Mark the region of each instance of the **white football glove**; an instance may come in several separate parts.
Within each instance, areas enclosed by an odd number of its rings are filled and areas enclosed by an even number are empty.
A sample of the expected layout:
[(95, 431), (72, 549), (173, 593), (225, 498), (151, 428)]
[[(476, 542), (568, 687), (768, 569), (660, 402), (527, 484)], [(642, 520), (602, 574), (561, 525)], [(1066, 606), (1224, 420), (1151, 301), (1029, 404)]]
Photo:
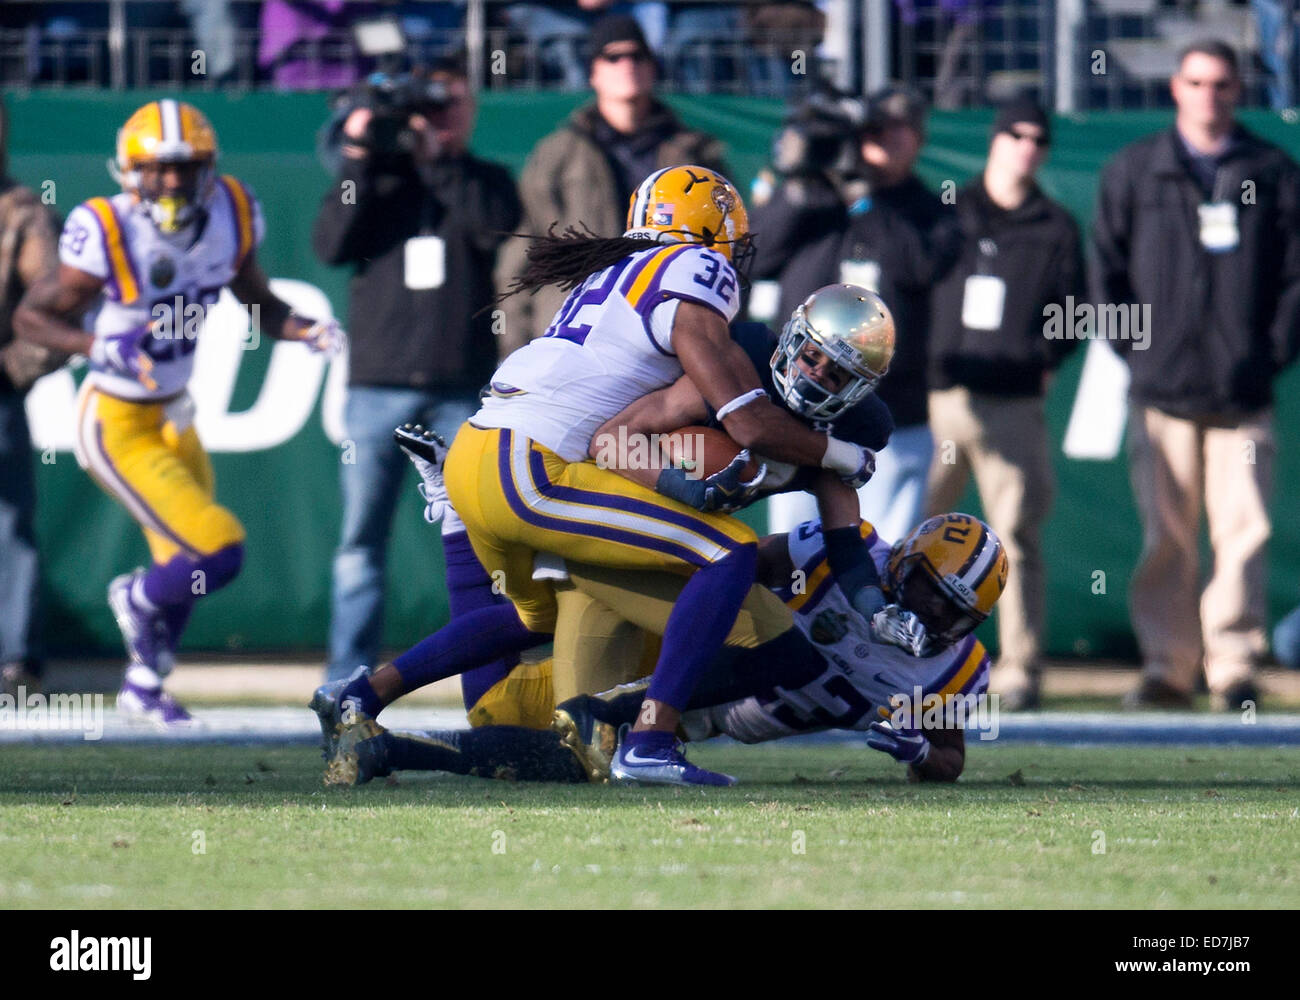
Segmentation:
[(915, 657), (923, 657), (928, 641), (928, 637), (924, 626), (915, 614), (902, 608), (896, 604), (886, 606), (875, 613), (871, 620), (872, 633), (878, 641), (894, 645), (908, 651)]
[(431, 524), (441, 521), (449, 511), (453, 511), (444, 483), (442, 469), (449, 449), (440, 435), (417, 424), (413, 425), (408, 423), (397, 428), (394, 433), (396, 443), (412, 462), (421, 478), (418, 489), (426, 504), (424, 515), (426, 521)]
[(876, 468), (875, 453), (869, 448), (861, 447), (860, 463), (856, 471), (849, 475), (841, 475), (841, 481), (855, 490), (865, 485), (873, 476)]

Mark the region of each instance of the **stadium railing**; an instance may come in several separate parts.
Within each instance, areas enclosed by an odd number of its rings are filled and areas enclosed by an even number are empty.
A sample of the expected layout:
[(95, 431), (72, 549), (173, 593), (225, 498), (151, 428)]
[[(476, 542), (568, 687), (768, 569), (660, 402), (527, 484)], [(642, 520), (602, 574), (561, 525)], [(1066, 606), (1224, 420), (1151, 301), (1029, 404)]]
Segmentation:
[[(822, 0), (827, 29), (819, 46), (805, 32), (781, 33), (750, 27), (738, 12), (772, 8), (755, 0), (711, 0), (689, 4), (694, 14), (710, 6), (731, 15), (687, 36), (667, 25), (683, 3), (637, 5), (659, 9), (665, 90), (787, 97), (822, 75), (851, 90), (871, 89), (894, 78), (913, 84), (940, 109), (980, 106), (1013, 92), (1028, 92), (1061, 111), (1168, 107), (1167, 80), (1177, 48), (1192, 37), (1218, 35), (1240, 48), (1249, 103), (1263, 103), (1267, 74), (1255, 59), (1260, 40), (1250, 8), (1239, 2), (1174, 3), (1170, 0), (968, 0)], [(5, 86), (70, 87), (273, 88), (273, 73), (258, 62), (260, 0), (228, 0), (230, 67), (225, 73), (195, 72), (196, 36), (178, 0), (11, 0), (0, 7), (0, 83)], [(469, 0), (461, 3), (399, 4), (396, 9), (408, 28), (409, 54), (418, 62), (448, 51), (467, 51), (477, 84), (491, 90), (581, 90), (585, 72), (564, 63), (579, 58), (570, 29), (551, 34), (526, 34), (505, 24), (510, 0)], [(299, 45), (294, 52), (310, 60), (369, 65), (359, 58), (349, 32), (341, 30)], [(1294, 53), (1287, 53), (1287, 73), (1294, 75)]]

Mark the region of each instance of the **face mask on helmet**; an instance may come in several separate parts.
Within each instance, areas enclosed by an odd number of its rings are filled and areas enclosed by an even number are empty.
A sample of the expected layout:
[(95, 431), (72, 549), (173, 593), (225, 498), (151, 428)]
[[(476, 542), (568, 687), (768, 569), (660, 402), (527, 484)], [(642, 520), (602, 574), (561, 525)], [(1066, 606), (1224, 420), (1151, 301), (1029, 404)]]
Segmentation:
[[(831, 421), (863, 400), (876, 386), (885, 373), (893, 354), (894, 333), (892, 316), (879, 298), (869, 291), (850, 285), (834, 285), (818, 290), (799, 306), (784, 327), (770, 363), (774, 384), (789, 408), (805, 418)], [(835, 368), (812, 372), (823, 357)]]
[(968, 606), (949, 584), (938, 579), (923, 561), (923, 557), (915, 556), (904, 562), (900, 576), (894, 585), (894, 597), (899, 605), (915, 614), (925, 627), (927, 636), (935, 645), (950, 646), (971, 633), (987, 616)]
[(142, 204), (160, 230), (166, 233), (178, 232), (195, 220), (201, 204), (205, 183), (212, 171), (210, 165), (202, 161), (145, 163), (135, 170), (137, 179), (135, 190)]
[(969, 515), (955, 513), (936, 516), (922, 523), (892, 549), (884, 575), (885, 588), (895, 602), (915, 614), (925, 626), (929, 639), (941, 646), (952, 645), (968, 635), (986, 619), (1005, 587), (1008, 565), (1001, 541), (982, 521)]

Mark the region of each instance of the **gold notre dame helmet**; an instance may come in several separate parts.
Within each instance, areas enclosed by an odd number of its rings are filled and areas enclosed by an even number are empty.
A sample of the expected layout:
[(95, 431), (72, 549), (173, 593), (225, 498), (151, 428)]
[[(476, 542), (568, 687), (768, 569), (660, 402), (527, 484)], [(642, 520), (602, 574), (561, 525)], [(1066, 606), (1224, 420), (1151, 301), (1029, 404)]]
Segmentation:
[(883, 579), (886, 589), (897, 603), (918, 616), (930, 637), (940, 645), (951, 645), (971, 632), (986, 619), (1005, 588), (1009, 565), (1002, 543), (986, 523), (965, 513), (948, 513), (927, 519), (892, 549)]
[(719, 173), (697, 165), (685, 165), (657, 170), (644, 179), (630, 198), (626, 236), (648, 237), (661, 242), (679, 242), (696, 243), (719, 250), (740, 270), (752, 251), (747, 214), (742, 198), (732, 183)]
[[(174, 232), (188, 225), (214, 188), (217, 147), (215, 132), (204, 114), (188, 103), (165, 99), (148, 103), (134, 112), (118, 132), (115, 160), (109, 162), (109, 172), (122, 187), (141, 201), (158, 227), (165, 232)], [(145, 164), (192, 163), (198, 165), (191, 185), (179, 193), (166, 193), (160, 188), (151, 189), (143, 181), (141, 169)]]
[[(806, 418), (831, 421), (867, 396), (886, 373), (895, 351), (895, 328), (891, 313), (877, 294), (851, 284), (832, 284), (815, 291), (797, 307), (781, 333), (771, 363), (774, 384), (790, 409)], [(810, 344), (851, 376), (837, 392), (819, 384), (795, 363)]]

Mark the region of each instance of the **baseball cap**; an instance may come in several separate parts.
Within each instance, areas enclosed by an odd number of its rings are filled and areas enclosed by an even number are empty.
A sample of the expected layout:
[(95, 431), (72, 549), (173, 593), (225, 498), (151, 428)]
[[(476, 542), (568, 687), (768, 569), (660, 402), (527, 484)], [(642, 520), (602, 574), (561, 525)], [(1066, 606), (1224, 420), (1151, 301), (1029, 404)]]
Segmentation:
[(878, 130), (893, 124), (904, 124), (924, 136), (927, 111), (925, 102), (919, 93), (905, 86), (891, 86), (869, 96), (866, 116), (861, 129), (864, 133)]

